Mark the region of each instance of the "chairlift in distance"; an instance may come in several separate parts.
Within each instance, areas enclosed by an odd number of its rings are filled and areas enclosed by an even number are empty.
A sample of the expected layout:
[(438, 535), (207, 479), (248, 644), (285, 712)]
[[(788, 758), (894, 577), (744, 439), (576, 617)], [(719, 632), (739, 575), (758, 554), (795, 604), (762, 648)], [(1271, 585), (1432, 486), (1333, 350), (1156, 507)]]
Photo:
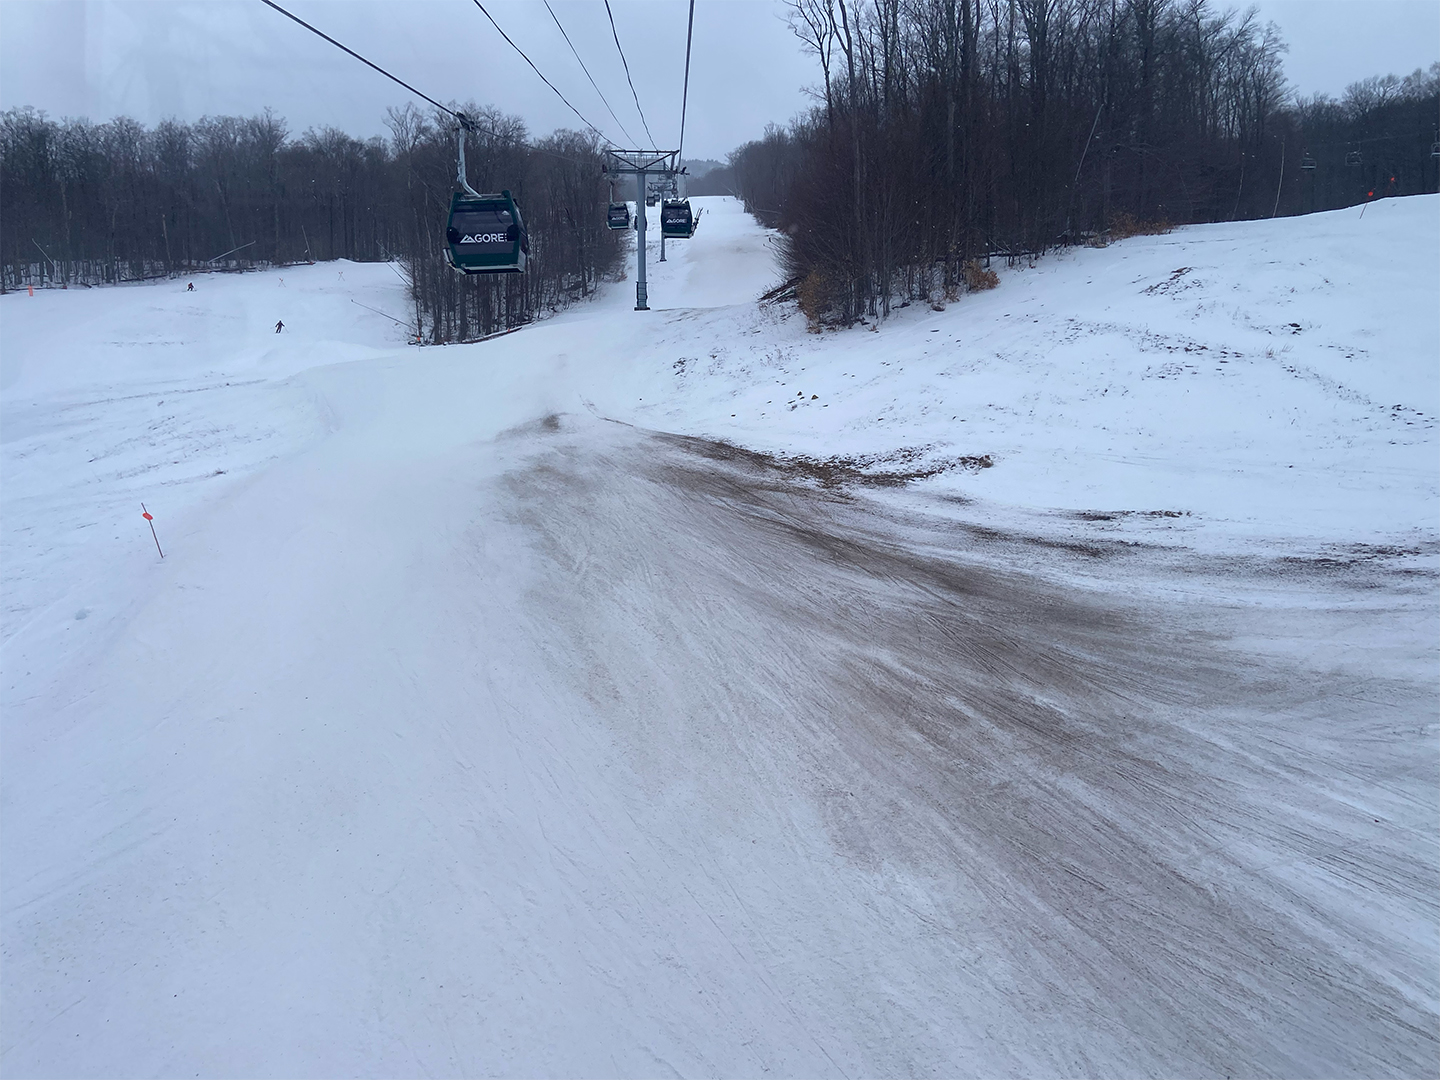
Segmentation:
[(460, 189), (452, 195), (445, 234), (448, 259), (453, 268), (468, 275), (485, 274), (524, 273), (528, 261), (529, 249), (528, 235), (519, 207), (509, 190), (492, 193), (479, 193), (469, 186), (466, 178), (464, 140), (466, 130), (473, 129), (473, 121), (459, 113), (457, 183)]
[(1430, 154), (1431, 158), (1440, 158), (1440, 141), (1436, 141), (1432, 143)]
[(1363, 163), (1360, 150), (1352, 150), (1346, 153), (1345, 163), (1347, 167), (1361, 167)]
[(1317, 166), (1314, 158), (1307, 154), (1302, 157), (1299, 166), (1302, 170), (1309, 171), (1315, 170)]
[(688, 239), (693, 236), (698, 224), (698, 218), (693, 214), (688, 198), (663, 201), (661, 209), (661, 225), (662, 237), (669, 239)]

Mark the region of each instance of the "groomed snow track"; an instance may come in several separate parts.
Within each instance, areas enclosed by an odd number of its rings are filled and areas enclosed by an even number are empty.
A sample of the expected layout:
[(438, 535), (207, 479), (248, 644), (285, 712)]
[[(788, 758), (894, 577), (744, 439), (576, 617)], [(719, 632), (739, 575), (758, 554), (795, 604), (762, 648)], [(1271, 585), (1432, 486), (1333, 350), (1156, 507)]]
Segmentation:
[[(5, 1075), (1433, 1075), (1440, 1066), (1437, 1014), (1436, 551), (1434, 541), (1179, 545), (1169, 525), (1003, 514), (953, 488), (900, 487), (857, 470), (647, 426), (587, 385), (564, 318), (470, 350), (429, 350), (282, 373), (231, 395), (155, 438), (217, 441), (215, 494), (150, 477), (154, 491), (191, 500), (160, 524), (168, 559), (76, 541), (47, 563), (45, 539), (16, 546), (14, 515), (27, 510), (64, 544), (66, 513), (105, 514), (104, 496), (40, 479), (67, 477), (63, 446), (116, 445), (137, 404), (56, 405), (62, 394), (7, 400), (7, 610), (3, 750), (3, 1057)], [(602, 312), (580, 328), (598, 358), (634, 332)], [(681, 309), (656, 331), (663, 343), (708, 316)], [(301, 418), (266, 436), (254, 400)]]

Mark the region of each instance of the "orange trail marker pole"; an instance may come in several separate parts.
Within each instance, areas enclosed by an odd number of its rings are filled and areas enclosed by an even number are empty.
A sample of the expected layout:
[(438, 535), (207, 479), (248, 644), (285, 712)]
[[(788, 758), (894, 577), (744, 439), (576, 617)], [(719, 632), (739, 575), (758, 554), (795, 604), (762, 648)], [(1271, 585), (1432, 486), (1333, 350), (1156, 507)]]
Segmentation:
[(161, 558), (164, 559), (163, 551), (160, 547), (153, 523), (153, 517), (146, 509), (142, 501), (142, 515), (150, 525), (152, 536), (155, 540), (156, 546)]

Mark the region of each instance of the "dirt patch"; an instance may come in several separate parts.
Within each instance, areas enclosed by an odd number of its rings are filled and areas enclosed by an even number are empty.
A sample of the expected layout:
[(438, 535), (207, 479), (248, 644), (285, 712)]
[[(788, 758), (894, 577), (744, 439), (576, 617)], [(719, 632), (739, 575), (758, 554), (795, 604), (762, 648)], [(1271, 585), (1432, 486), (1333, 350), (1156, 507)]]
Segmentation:
[(1131, 517), (1166, 518), (1178, 518), (1191, 516), (1191, 511), (1159, 510), (1140, 511), (1134, 510), (1121, 510), (1109, 511), (1088, 510), (1077, 512), (1074, 516), (1081, 520), (1091, 522), (1100, 522), (1120, 520)]
[(1162, 294), (1170, 292), (1180, 286), (1183, 278), (1191, 271), (1191, 267), (1180, 267), (1171, 272), (1169, 277), (1163, 281), (1152, 285), (1143, 290), (1147, 294)]
[(499, 433), (498, 438), (504, 440), (520, 439), (530, 436), (542, 434), (546, 435), (558, 433), (562, 430), (562, 416), (557, 413), (551, 413), (545, 416), (513, 427)]
[(657, 437), (704, 458), (742, 464), (759, 471), (772, 473), (789, 480), (818, 482), (821, 487), (831, 489), (853, 484), (876, 487), (898, 486), (953, 471), (976, 472), (993, 467), (995, 463), (991, 455), (966, 455), (927, 459), (931, 447), (906, 448), (884, 455), (814, 457), (806, 455), (777, 454), (745, 448), (724, 440), (712, 440), (689, 436), (665, 434)]
[[(1434, 713), (1430, 671), (1400, 656), (1385, 670), (1334, 650), (1382, 644), (1400, 621), (1430, 617), (1389, 582), (1397, 603), (1357, 605), (1335, 585), (1384, 572), (1379, 557), (1345, 575), (1340, 549), (1316, 552), (1329, 566), (1219, 559), (1180, 549), (1052, 539), (921, 515), (845, 487), (875, 482), (855, 461), (779, 457), (712, 440), (609, 429), (601, 441), (555, 440), (510, 482), (515, 514), (543, 567), (533, 599), (559, 682), (572, 679), (628, 754), (643, 795), (693, 834), (748, 851), (776, 796), (807, 801), (831, 854), (856, 875), (825, 886), (913, 944), (897, 986), (958, 987), (954, 1001), (1017, 1004), (997, 1025), (1019, 1044), (1079, 1031), (1091, 1073), (1133, 1069), (1137, 1046), (1154, 1047), (1195, 1074), (1429, 1074), (1436, 1059), (1433, 1012), (1395, 988), (1399, 978), (1430, 991), (1433, 949), (1418, 957), (1404, 927), (1433, 923), (1433, 757), (1423, 743)], [(1213, 604), (1192, 587), (1148, 597), (1131, 584), (1199, 574), (1220, 586)], [(891, 946), (854, 934), (855, 971), (871, 986)], [(1223, 583), (1236, 574), (1265, 585), (1265, 603), (1228, 601)], [(857, 1071), (905, 1071), (890, 1060)], [(1363, 882), (1367, 907), (1355, 904), (1353, 881)], [(1109, 1016), (1127, 1017), (1112, 1043)], [(901, 460), (886, 471), (921, 472)]]

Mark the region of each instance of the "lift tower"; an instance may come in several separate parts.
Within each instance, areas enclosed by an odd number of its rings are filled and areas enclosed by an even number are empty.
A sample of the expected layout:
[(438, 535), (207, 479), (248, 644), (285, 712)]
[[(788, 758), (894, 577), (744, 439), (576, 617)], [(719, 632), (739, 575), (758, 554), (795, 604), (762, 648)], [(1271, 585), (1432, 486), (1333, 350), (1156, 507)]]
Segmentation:
[(675, 175), (678, 171), (678, 151), (610, 149), (606, 151), (607, 161), (605, 168), (607, 173), (619, 175), (635, 175), (637, 179), (636, 225), (637, 235), (637, 278), (635, 311), (648, 310), (645, 264), (647, 175)]

